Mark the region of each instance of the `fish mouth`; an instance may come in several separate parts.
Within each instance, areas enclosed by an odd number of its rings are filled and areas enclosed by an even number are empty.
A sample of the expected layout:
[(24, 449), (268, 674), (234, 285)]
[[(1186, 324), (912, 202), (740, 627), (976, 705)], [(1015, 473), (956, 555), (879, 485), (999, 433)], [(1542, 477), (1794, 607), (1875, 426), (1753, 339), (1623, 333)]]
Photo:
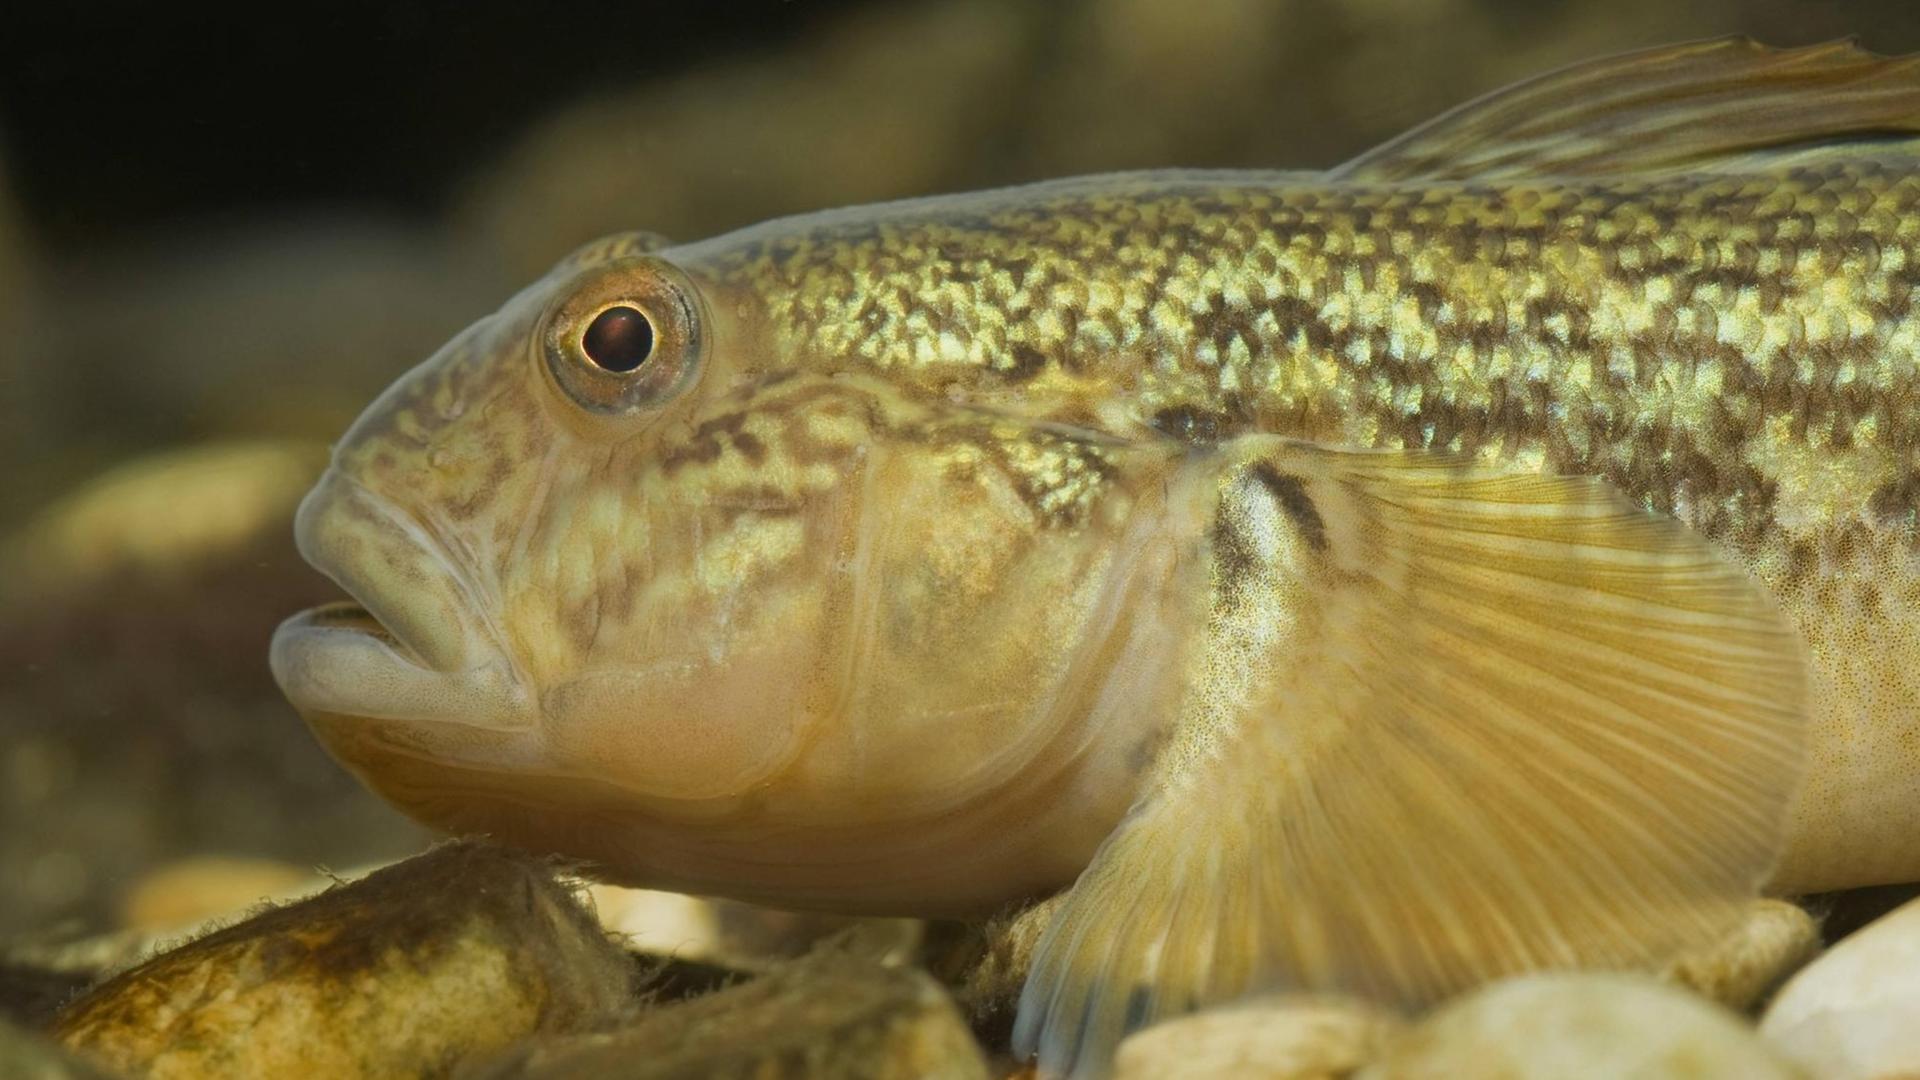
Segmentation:
[(329, 603), (292, 615), (274, 632), (270, 664), (283, 693), (303, 714), (399, 721), (423, 721), (500, 730), (523, 729), (531, 725), (530, 700), (505, 653), (487, 626), (468, 578), (423, 527), (384, 498), (336, 470), (330, 471), (304, 500), (296, 517), (295, 536), (302, 557), (341, 587), (353, 599)]
[(425, 664), (361, 604), (351, 601), (338, 601), (317, 606), (302, 612), (294, 618), (314, 627), (347, 629), (365, 634), (402, 653), (415, 663)]

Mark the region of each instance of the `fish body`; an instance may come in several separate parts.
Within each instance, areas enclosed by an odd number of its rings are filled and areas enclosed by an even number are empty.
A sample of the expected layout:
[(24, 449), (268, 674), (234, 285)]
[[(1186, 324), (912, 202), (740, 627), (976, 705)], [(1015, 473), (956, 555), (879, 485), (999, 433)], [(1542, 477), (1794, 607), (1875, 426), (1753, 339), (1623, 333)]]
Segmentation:
[(1920, 75), (1841, 45), (1781, 53), (1729, 40), (1602, 61), (1486, 98), (1330, 173), (1149, 171), (788, 218), (690, 246), (633, 233), (590, 244), (396, 384), (349, 431), (296, 525), (303, 552), (358, 601), (294, 617), (275, 638), (275, 674), (325, 743), (374, 788), (423, 821), (582, 857), (615, 878), (792, 906), (971, 915), (1073, 885), (1035, 960), (1016, 1040), (1051, 1069), (1096, 1070), (1125, 1029), (1262, 986), (1338, 988), (1419, 1004), (1505, 970), (1650, 962), (1708, 935), (1765, 882), (1794, 891), (1920, 877), (1913, 733), (1920, 724), (1920, 317)]
[(1908, 738), (1920, 699), (1920, 310), (1920, 142), (1861, 151), (1760, 154), (1727, 166), (1660, 175), (1483, 183), (1334, 182), (1290, 175), (1140, 173), (899, 207), (897, 219), (786, 223), (707, 247), (716, 277), (741, 283), (760, 300), (782, 354), (833, 371), (853, 357), (876, 373), (911, 371), (936, 389), (1024, 416), (1123, 436), (1207, 445), (1261, 432), (1333, 446), (1446, 451), (1501, 469), (1602, 477), (1643, 507), (1681, 519), (1754, 574), (1791, 615), (1815, 661), (1814, 753), (1840, 767), (1814, 770), (1779, 882), (1803, 892), (1920, 875), (1920, 840), (1857, 826), (1912, 814), (1911, 762), (1880, 740)]

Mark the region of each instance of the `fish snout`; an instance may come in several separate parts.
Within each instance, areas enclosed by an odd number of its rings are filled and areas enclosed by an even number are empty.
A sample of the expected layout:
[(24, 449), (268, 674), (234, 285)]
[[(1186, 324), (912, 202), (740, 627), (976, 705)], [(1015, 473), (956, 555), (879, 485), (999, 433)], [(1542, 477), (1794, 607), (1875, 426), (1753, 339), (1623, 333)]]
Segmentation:
[(301, 711), (380, 719), (433, 721), (492, 728), (521, 728), (532, 724), (530, 700), (497, 638), (488, 628), (477, 584), (428, 525), (390, 499), (336, 468), (328, 472), (302, 503), (295, 520), (295, 540), (303, 557), (353, 599), (310, 609), (288, 619), (275, 633), (271, 653), (272, 668), (286, 695)]

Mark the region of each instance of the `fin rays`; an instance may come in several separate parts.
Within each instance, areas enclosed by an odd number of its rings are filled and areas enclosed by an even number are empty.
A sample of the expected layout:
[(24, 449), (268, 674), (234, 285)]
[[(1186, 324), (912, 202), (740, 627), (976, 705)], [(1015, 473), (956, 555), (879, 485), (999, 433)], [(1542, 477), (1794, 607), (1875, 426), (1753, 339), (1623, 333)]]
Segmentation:
[[(1261, 988), (1341, 989), (1414, 1006), (1501, 973), (1548, 966), (1645, 966), (1717, 931), (1771, 869), (1801, 757), (1801, 661), (1797, 639), (1755, 583), (1683, 526), (1637, 509), (1599, 481), (1506, 475), (1421, 453), (1341, 452), (1249, 436), (1241, 450), (1302, 481), (1324, 525), (1328, 549), (1318, 562), (1285, 556), (1232, 582), (1236, 602), (1209, 629), (1219, 659), (1156, 764), (1147, 794), (1098, 854), (1042, 941), (1021, 1007), (1017, 1048), (1038, 1051), (1045, 1070), (1096, 1071), (1123, 1032), (1152, 1017)], [(1242, 521), (1260, 507), (1222, 483)], [(1268, 660), (1250, 642), (1284, 642)], [(1260, 528), (1286, 528), (1279, 508)]]
[(1479, 180), (1557, 175), (1602, 176), (1711, 164), (1752, 152), (1848, 141), (1920, 135), (1920, 57), (1881, 58), (1845, 41), (1792, 49), (1775, 49), (1735, 37), (1656, 48), (1587, 62), (1505, 88), (1456, 108), (1332, 171), (1333, 178), (1369, 182)]

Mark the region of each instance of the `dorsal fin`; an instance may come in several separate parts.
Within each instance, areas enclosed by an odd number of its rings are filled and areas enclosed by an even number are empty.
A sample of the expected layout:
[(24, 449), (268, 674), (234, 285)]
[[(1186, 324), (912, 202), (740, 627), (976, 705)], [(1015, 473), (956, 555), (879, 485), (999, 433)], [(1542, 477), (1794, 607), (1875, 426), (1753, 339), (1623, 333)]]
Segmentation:
[(1789, 49), (1770, 48), (1746, 38), (1732, 37), (1657, 48), (1582, 63), (1510, 86), (1459, 106), (1335, 169), (1332, 178), (1363, 181), (1464, 180), (1534, 176), (1601, 176), (1695, 166), (1752, 151), (1858, 138), (1920, 134), (1920, 56), (1880, 57), (1846, 41)]

